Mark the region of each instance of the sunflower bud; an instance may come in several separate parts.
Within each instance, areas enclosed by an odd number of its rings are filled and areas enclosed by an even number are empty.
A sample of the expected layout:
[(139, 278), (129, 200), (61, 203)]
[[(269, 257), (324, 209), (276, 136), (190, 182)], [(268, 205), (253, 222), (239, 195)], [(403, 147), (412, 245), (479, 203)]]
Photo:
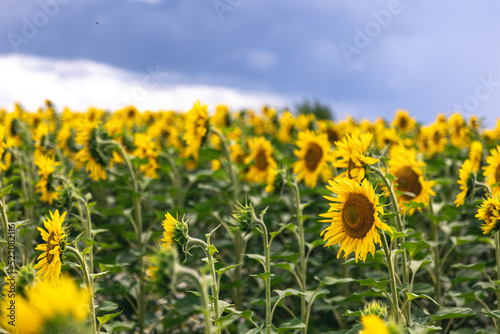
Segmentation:
[(234, 229), (244, 231), (249, 231), (254, 223), (254, 210), (252, 206), (247, 203), (243, 204), (237, 203), (235, 212), (233, 210), (233, 219), (231, 220), (231, 224)]
[(388, 316), (387, 310), (387, 306), (384, 304), (378, 301), (373, 301), (371, 302), (366, 304), (363, 311), (362, 310), (363, 315), (368, 315), (373, 314), (379, 317), (380, 318), (384, 319)]

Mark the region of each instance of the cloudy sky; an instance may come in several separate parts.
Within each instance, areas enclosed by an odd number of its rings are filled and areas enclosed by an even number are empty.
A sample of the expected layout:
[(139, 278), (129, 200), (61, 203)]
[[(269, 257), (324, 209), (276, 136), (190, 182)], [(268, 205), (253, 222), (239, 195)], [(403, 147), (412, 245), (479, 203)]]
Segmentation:
[(0, 106), (11, 108), (14, 100), (33, 110), (48, 97), (59, 107), (67, 106), (84, 109), (91, 105), (104, 108), (114, 108), (133, 103), (142, 109), (189, 109), (197, 98), (213, 107), (216, 103), (228, 103), (232, 108), (257, 107), (264, 103), (279, 107), (292, 107), (305, 99), (316, 99), (331, 106), (338, 120), (350, 114), (358, 118), (392, 117), (396, 109), (406, 109), (420, 121), (430, 123), (438, 112), (450, 114), (455, 108), (467, 116), (474, 115), (484, 116), (491, 127), (500, 113), (500, 19), (500, 2), (493, 0), (475, 2), (464, 0), (339, 1), (331, 0), (193, 0), (1, 0), (0, 5)]

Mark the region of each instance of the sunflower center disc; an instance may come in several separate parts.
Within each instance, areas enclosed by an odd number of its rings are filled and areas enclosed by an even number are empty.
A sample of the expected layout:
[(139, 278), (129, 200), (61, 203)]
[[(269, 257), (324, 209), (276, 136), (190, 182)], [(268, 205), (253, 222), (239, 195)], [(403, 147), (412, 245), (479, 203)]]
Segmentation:
[(500, 163), (497, 167), (495, 174), (495, 183), (499, 183), (500, 181)]
[[(397, 181), (398, 185), (397, 189), (401, 191), (406, 192), (413, 193), (417, 197), (422, 190), (422, 186), (419, 180), (418, 174), (409, 166), (405, 166), (399, 170), (396, 174)], [(402, 195), (402, 199), (406, 201), (413, 200), (411, 199), (415, 198), (407, 194)]]
[(267, 169), (268, 163), (266, 155), (264, 150), (260, 149), (256, 155), (255, 159), (256, 165), (259, 170), (263, 171)]
[(305, 161), (307, 169), (312, 172), (315, 171), (318, 165), (321, 160), (323, 155), (323, 151), (319, 145), (315, 143), (309, 143), (307, 151), (305, 155)]
[(327, 128), (327, 133), (328, 139), (331, 144), (334, 144), (335, 142), (340, 140), (338, 132), (334, 129), (333, 128), (329, 128), (328, 130)]
[(54, 258), (54, 255), (50, 253), (51, 251), (51, 250), (56, 246), (52, 245), (51, 241), (55, 240), (55, 235), (53, 231), (52, 231), (47, 241), (47, 260), (48, 264), (51, 264)]
[(373, 205), (365, 195), (355, 193), (348, 196), (342, 209), (342, 224), (344, 232), (348, 235), (353, 238), (361, 239), (365, 237), (374, 224), (374, 213), (375, 211)]
[(436, 145), (439, 144), (440, 140), (441, 140), (441, 136), (439, 132), (437, 131), (435, 131), (433, 137), (434, 142)]

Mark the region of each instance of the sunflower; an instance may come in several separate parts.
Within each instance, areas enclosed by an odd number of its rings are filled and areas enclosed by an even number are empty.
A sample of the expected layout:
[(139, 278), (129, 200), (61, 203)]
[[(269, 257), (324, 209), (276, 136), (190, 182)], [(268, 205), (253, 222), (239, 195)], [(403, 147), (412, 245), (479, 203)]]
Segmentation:
[(334, 162), (334, 167), (339, 168), (348, 168), (341, 176), (346, 176), (351, 179), (355, 179), (361, 182), (364, 178), (366, 173), (365, 169), (365, 165), (373, 164), (379, 161), (378, 159), (366, 156), (367, 151), (373, 138), (373, 134), (361, 134), (360, 136), (352, 135), (346, 135), (342, 140), (335, 143), (338, 149), (334, 153), (338, 160)]
[[(16, 317), (15, 326), (12, 326), (12, 320), (3, 315), (1, 319), (1, 324), (3, 328), (8, 329), (12, 333), (36, 334), (39, 333), (61, 333), (71, 329), (74, 334), (88, 333), (88, 329), (84, 325), (89, 313), (89, 301), (90, 295), (86, 289), (79, 289), (72, 278), (63, 276), (57, 286), (53, 286), (42, 282), (38, 282), (33, 286), (27, 289), (25, 297), (17, 295), (15, 303), (16, 309)], [(7, 305), (2, 305), (2, 309), (7, 309)]]
[(279, 140), (283, 143), (289, 143), (293, 141), (292, 135), (296, 121), (292, 114), (288, 111), (285, 111), (280, 118), (279, 121), (280, 126), (276, 137)]
[(390, 333), (383, 320), (376, 315), (375, 314), (372, 314), (368, 315), (362, 316), (361, 321), (363, 326), (363, 330), (359, 332), (361, 333), (359, 334), (388, 334)]
[(496, 197), (491, 197), (484, 200), (475, 217), (479, 218), (479, 219), (484, 221), (484, 223), (481, 227), (484, 235), (489, 233), (498, 231), (500, 228), (499, 219), (500, 221), (500, 200), (498, 196), (494, 196)]
[(471, 177), (473, 169), (471, 163), (469, 159), (465, 160), (459, 172), (459, 180), (456, 182), (460, 185), (460, 189), (463, 190), (458, 194), (454, 203), (458, 207), (464, 204), (465, 198), (469, 192), (469, 185), (471, 182)]
[(249, 182), (266, 183), (269, 174), (272, 169), (277, 169), (277, 164), (273, 156), (273, 148), (270, 142), (269, 142), (263, 137), (256, 137), (248, 139), (248, 146), (250, 150), (250, 154), (246, 157), (245, 162), (247, 164), (253, 163), (248, 169), (246, 177)]
[(484, 171), (483, 174), (487, 180), (488, 184), (491, 188), (493, 194), (500, 194), (500, 145), (495, 148), (491, 149), (490, 153), (491, 155), (487, 157), (488, 166), (483, 167)]
[(325, 168), (328, 173), (328, 162), (331, 161), (330, 146), (327, 135), (325, 134), (316, 135), (313, 131), (308, 130), (299, 132), (296, 144), (300, 149), (294, 151), (294, 154), (300, 159), (293, 164), (293, 172), (298, 174), (298, 180), (304, 180), (305, 185), (312, 188), (316, 187), (318, 176), (324, 173)]
[(479, 118), (478, 120), (477, 116), (473, 115), (469, 120), (469, 124), (470, 128), (477, 131), (479, 129), (480, 123)]
[(61, 250), (61, 243), (65, 243), (66, 235), (65, 228), (62, 224), (66, 215), (66, 211), (60, 216), (58, 209), (54, 213), (50, 212), (50, 218), (46, 216), (46, 220), (44, 221), (44, 225), (47, 231), (38, 226), (38, 228), (45, 243), (37, 245), (35, 249), (44, 252), (38, 256), (39, 262), (35, 265), (34, 269), (39, 269), (36, 275), (36, 279), (41, 279), (55, 285), (59, 284), (59, 277), (61, 270), (61, 254), (64, 250)]
[(479, 141), (473, 141), (471, 145), (469, 153), (469, 159), (471, 163), (472, 167), (473, 170), (477, 172), (479, 169), (481, 165), (483, 156), (483, 146), (481, 142)]
[(197, 161), (199, 157), (199, 150), (204, 139), (207, 133), (208, 116), (207, 105), (201, 105), (198, 100), (194, 105), (192, 109), (188, 112), (186, 118), (186, 130), (183, 136), (183, 140), (186, 142), (187, 146), (184, 153), (186, 158), (191, 156)]
[(384, 147), (389, 146), (395, 145), (401, 142), (401, 138), (398, 134), (395, 128), (385, 128), (377, 127), (377, 133), (376, 138), (377, 146), (379, 149), (383, 149)]
[(465, 122), (462, 116), (458, 113), (454, 113), (449, 119), (448, 124), (450, 136), (451, 144), (458, 148), (463, 148), (469, 146), (469, 135), (470, 131)]
[(162, 221), (162, 223), (164, 230), (163, 232), (162, 247), (167, 249), (176, 246), (180, 259), (181, 263), (185, 262), (188, 254), (188, 228), (187, 221), (182, 220), (180, 222), (176, 219), (169, 213), (165, 214), (166, 219)]
[(412, 118), (410, 116), (408, 112), (404, 110), (397, 110), (396, 114), (392, 123), (394, 127), (395, 127), (401, 131), (401, 132), (406, 133), (414, 129), (416, 124), (416, 121)]
[(101, 141), (111, 142), (111, 138), (107, 132), (107, 131), (97, 125), (97, 123), (92, 123), (85, 119), (81, 119), (77, 127), (77, 131), (75, 139), (76, 144), (84, 146), (81, 150), (76, 153), (75, 158), (75, 162), (79, 165), (87, 164), (85, 170), (94, 181), (105, 180), (107, 179), (106, 170), (106, 166), (109, 165), (114, 150), (113, 146), (108, 144), (104, 145)]
[(326, 133), (328, 137), (328, 140), (332, 146), (334, 143), (342, 139), (343, 135), (343, 134), (339, 126), (338, 126), (331, 121), (323, 120), (319, 120), (318, 123), (318, 128), (320, 133)]
[(435, 122), (437, 123), (432, 124), (429, 128), (429, 137), (431, 141), (434, 153), (442, 153), (444, 150), (448, 141), (446, 136), (447, 132), (446, 127), (446, 123), (442, 123), (438, 121)]
[(142, 159), (147, 159), (147, 163), (139, 165), (139, 170), (143, 172), (146, 177), (155, 178), (159, 178), (157, 171), (160, 166), (157, 161), (159, 154), (160, 148), (154, 137), (150, 135), (148, 130), (148, 133), (136, 133), (134, 139), (134, 145), (136, 148), (133, 155)]
[(320, 221), (330, 223), (330, 225), (321, 234), (327, 242), (325, 246), (330, 246), (336, 244), (340, 244), (340, 250), (337, 257), (339, 258), (342, 252), (345, 252), (344, 258), (355, 251), (355, 259), (365, 261), (366, 257), (368, 253), (375, 254), (375, 243), (381, 244), (380, 235), (377, 228), (386, 231), (390, 231), (389, 226), (382, 222), (380, 217), (384, 214), (383, 208), (379, 203), (379, 198), (370, 184), (366, 179), (360, 184), (353, 180), (346, 178), (337, 178), (329, 182), (328, 189), (337, 195), (336, 197), (325, 196), (325, 198), (331, 201), (329, 211), (319, 215), (327, 219)]
[[(430, 195), (435, 195), (434, 191), (431, 188), (435, 182), (425, 180), (421, 169), (427, 165), (423, 162), (416, 159), (416, 151), (413, 149), (407, 149), (401, 146), (394, 146), (390, 152), (390, 159), (388, 163), (390, 173), (395, 176), (397, 185), (395, 189), (398, 191), (397, 196), (399, 207), (404, 213), (405, 209), (403, 204), (411, 202), (411, 201), (423, 203), (424, 205), (428, 205), (430, 199)], [(412, 214), (414, 209), (408, 213)]]
[(162, 246), (165, 248), (171, 247), (174, 243), (174, 238), (175, 224), (178, 223), (176, 219), (169, 213), (168, 213), (164, 215), (166, 219), (162, 221), (164, 229), (162, 242), (163, 242)]

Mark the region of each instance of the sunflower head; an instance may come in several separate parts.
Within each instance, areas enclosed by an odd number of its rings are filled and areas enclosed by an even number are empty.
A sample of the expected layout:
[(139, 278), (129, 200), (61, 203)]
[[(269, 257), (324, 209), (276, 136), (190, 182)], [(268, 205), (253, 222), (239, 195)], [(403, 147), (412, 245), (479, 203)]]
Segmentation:
[(487, 157), (487, 166), (483, 167), (484, 171), (484, 175), (494, 195), (500, 194), (500, 145), (490, 151), (491, 155)]
[(469, 159), (464, 161), (459, 172), (459, 179), (457, 182), (460, 186), (461, 192), (458, 194), (454, 203), (455, 203), (457, 207), (463, 205), (466, 197), (470, 195), (472, 188), (474, 180), (473, 170), (472, 165)]
[(180, 263), (184, 263), (186, 261), (188, 253), (188, 241), (189, 237), (188, 232), (188, 226), (187, 221), (181, 220), (180, 222), (176, 219), (169, 213), (165, 214), (166, 219), (162, 221), (164, 229), (162, 243), (162, 248), (177, 248), (178, 252), (180, 255)]
[(486, 234), (496, 232), (500, 229), (500, 200), (498, 196), (485, 199), (479, 208), (477, 213), (475, 217), (479, 219), (485, 221), (481, 227), (483, 234)]
[(368, 150), (374, 136), (370, 133), (366, 133), (359, 135), (347, 135), (340, 141), (335, 143), (337, 149), (334, 153), (337, 158), (333, 165), (338, 168), (346, 168), (347, 170), (340, 175), (356, 180), (360, 182), (365, 178), (367, 166), (375, 163), (379, 161), (379, 159), (373, 158), (368, 156)]
[(295, 162), (293, 166), (294, 173), (298, 174), (298, 180), (303, 180), (307, 186), (314, 188), (317, 183), (318, 176), (322, 174), (324, 170), (328, 168), (327, 162), (331, 161), (330, 144), (327, 135), (325, 134), (316, 135), (313, 131), (307, 130), (299, 133), (296, 145), (300, 148), (293, 153), (298, 157), (299, 161)]
[(58, 209), (54, 213), (50, 212), (50, 219), (47, 215), (44, 224), (45, 230), (39, 226), (38, 229), (41, 233), (42, 238), (44, 242), (36, 246), (36, 250), (43, 251), (38, 257), (38, 262), (34, 267), (34, 269), (38, 269), (36, 276), (36, 280), (40, 280), (56, 286), (59, 282), (59, 278), (61, 271), (61, 266), (64, 260), (64, 252), (67, 238), (66, 227), (62, 225), (66, 216), (66, 211), (60, 216)]
[(202, 144), (205, 139), (208, 132), (208, 122), (209, 118), (208, 116), (207, 105), (202, 105), (198, 100), (194, 105), (192, 109), (187, 113), (186, 120), (186, 130), (183, 136), (184, 142), (185, 140), (187, 146), (185, 152), (185, 157), (189, 157), (191, 156), (197, 161), (199, 157), (199, 150)]
[(375, 254), (375, 243), (381, 243), (378, 229), (385, 231), (390, 231), (390, 227), (381, 221), (381, 217), (384, 213), (383, 208), (379, 203), (379, 197), (375, 193), (373, 188), (367, 180), (363, 180), (361, 184), (351, 179), (338, 177), (330, 182), (327, 188), (334, 193), (337, 197), (325, 196), (325, 198), (331, 201), (329, 212), (319, 215), (325, 218), (322, 222), (326, 222), (331, 224), (321, 234), (326, 242), (326, 246), (330, 246), (336, 244), (340, 244), (339, 258), (343, 250), (345, 253), (345, 258), (354, 251), (356, 261), (360, 260), (365, 261), (368, 253)]
[[(400, 209), (405, 210), (404, 204), (412, 201), (422, 203), (425, 205), (429, 204), (430, 195), (436, 195), (432, 189), (435, 181), (425, 181), (421, 168), (427, 166), (424, 162), (417, 160), (417, 152), (413, 149), (407, 149), (401, 146), (394, 146), (390, 152), (390, 159), (388, 163), (389, 167), (389, 171), (396, 179), (395, 183), (396, 183), (395, 189)], [(408, 214), (413, 214), (415, 209), (411, 209)]]
[(469, 153), (469, 157), (472, 169), (477, 172), (481, 166), (483, 158), (483, 146), (481, 142), (476, 140), (477, 141), (472, 142)]
[(400, 130), (400, 131), (405, 133), (410, 131), (414, 129), (416, 124), (416, 121), (412, 118), (408, 112), (409, 111), (402, 110), (398, 110), (393, 121), (392, 125)]
[(160, 291), (164, 295), (168, 295), (171, 291), (175, 290), (175, 268), (178, 261), (178, 253), (176, 247), (160, 247), (156, 253), (148, 259), (149, 264), (147, 272), (148, 276), (156, 291)]

